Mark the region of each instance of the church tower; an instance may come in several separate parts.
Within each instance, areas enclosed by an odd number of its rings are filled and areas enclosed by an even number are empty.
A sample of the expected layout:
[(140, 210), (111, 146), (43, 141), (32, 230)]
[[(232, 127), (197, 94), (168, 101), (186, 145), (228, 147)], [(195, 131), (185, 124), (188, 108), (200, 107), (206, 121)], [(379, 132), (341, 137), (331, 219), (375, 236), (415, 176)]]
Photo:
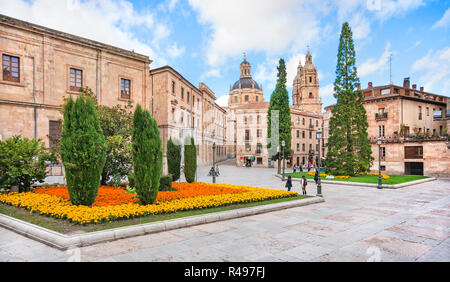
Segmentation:
[(312, 57), (308, 47), (308, 51), (305, 57), (305, 64), (303, 67), (300, 61), (297, 71), (297, 75), (294, 80), (293, 85), (293, 105), (303, 110), (315, 112), (320, 113), (322, 112), (322, 102), (319, 96), (319, 87), (318, 74), (316, 69), (312, 62)]

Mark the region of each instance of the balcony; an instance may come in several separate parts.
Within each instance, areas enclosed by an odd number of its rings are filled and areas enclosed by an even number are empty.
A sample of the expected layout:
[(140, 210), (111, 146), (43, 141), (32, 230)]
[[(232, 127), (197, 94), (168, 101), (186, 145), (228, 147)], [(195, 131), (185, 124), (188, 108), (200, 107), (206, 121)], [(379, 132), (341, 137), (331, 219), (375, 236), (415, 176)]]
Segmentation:
[(382, 112), (384, 113), (376, 113), (375, 116), (375, 120), (379, 121), (382, 120), (386, 120), (388, 117), (388, 113), (386, 112)]

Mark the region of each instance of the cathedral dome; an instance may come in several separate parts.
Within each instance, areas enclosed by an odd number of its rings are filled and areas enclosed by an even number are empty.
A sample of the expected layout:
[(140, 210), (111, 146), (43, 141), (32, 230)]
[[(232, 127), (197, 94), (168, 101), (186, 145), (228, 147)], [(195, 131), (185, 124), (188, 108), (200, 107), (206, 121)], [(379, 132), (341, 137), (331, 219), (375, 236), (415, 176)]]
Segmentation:
[(244, 77), (246, 78), (241, 78), (233, 84), (232, 89), (233, 90), (243, 88), (249, 88), (260, 89), (260, 87), (256, 81), (255, 81), (250, 77)]

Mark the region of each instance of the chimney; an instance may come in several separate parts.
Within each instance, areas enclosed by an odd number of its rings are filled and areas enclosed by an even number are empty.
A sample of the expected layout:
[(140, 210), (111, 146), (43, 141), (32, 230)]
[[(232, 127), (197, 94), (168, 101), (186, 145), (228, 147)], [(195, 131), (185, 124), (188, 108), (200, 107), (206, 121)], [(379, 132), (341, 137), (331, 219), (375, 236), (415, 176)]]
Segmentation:
[(371, 89), (372, 87), (372, 82), (369, 82), (368, 84), (368, 88)]
[(416, 86), (418, 85), (414, 84), (412, 85), (412, 89), (416, 90)]
[(406, 78), (404, 78), (403, 86), (404, 88), (409, 89), (410, 87), (410, 78), (408, 77)]
[(420, 87), (420, 92), (423, 92), (424, 91), (424, 87), (422, 87), (424, 86)]

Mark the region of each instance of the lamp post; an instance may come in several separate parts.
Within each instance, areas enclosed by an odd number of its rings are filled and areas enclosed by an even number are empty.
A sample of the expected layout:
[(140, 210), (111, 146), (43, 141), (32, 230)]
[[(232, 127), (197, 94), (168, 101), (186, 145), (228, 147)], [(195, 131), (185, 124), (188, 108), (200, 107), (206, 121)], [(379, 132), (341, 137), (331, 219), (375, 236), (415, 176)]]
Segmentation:
[(216, 145), (214, 141), (213, 146), (213, 163), (212, 178), (213, 183), (216, 183), (216, 175), (215, 160), (215, 155)]
[(381, 137), (378, 137), (377, 140), (377, 142), (379, 150), (379, 169), (378, 184), (377, 188), (380, 189), (382, 189), (382, 185), (381, 170), (381, 145), (382, 141)]
[(323, 197), (321, 190), (321, 186), (320, 169), (321, 156), (320, 154), (321, 150), (320, 146), (321, 144), (322, 132), (321, 128), (318, 128), (317, 133), (316, 131), (316, 136), (318, 140), (319, 147), (318, 150), (318, 178), (317, 191), (317, 195), (315, 196), (322, 197)]
[(283, 166), (282, 170), (283, 168), (282, 175), (282, 180), (285, 181), (285, 166), (284, 153), (284, 149), (285, 145), (286, 145), (284, 140), (282, 140), (282, 156)]

